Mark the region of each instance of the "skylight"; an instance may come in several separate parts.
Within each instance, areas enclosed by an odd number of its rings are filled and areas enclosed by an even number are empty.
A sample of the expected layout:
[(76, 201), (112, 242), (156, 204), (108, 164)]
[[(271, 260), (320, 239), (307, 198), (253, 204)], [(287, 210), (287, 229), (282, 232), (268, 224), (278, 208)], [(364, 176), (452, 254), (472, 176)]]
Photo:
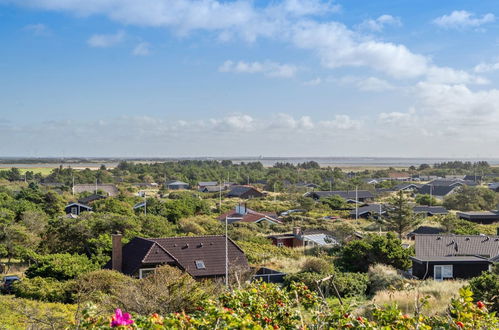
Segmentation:
[(204, 269), (206, 268), (203, 260), (196, 260), (195, 262), (197, 270), (198, 269)]

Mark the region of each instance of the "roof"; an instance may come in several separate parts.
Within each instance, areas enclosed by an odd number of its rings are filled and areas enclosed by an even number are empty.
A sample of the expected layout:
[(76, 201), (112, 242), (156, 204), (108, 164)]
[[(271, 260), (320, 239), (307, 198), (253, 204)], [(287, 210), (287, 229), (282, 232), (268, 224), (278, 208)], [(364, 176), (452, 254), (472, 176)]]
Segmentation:
[(198, 185), (203, 187), (210, 186), (218, 186), (218, 182), (216, 181), (200, 181), (198, 184)]
[(421, 194), (430, 194), (433, 196), (439, 196), (441, 197), (446, 196), (451, 193), (456, 189), (459, 187), (457, 186), (436, 186), (428, 184), (425, 184), (420, 188), (418, 192)]
[(89, 210), (92, 210), (92, 207), (91, 206), (76, 202), (72, 202), (68, 204), (64, 207), (66, 208), (72, 206), (79, 206), (81, 208), (85, 208)]
[[(127, 244), (123, 246), (123, 273), (131, 275), (137, 272), (139, 268), (149, 265), (166, 264), (175, 264), (192, 276), (197, 277), (202, 277), (223, 276), (225, 273), (225, 236), (221, 235), (213, 235), (209, 236), (193, 236), (158, 238), (143, 238), (137, 237), (133, 239)], [(249, 268), (246, 257), (241, 249), (229, 238), (228, 241), (228, 251), (229, 267), (236, 267)], [(205, 265), (205, 269), (198, 269), (196, 266), (196, 261), (203, 261)]]
[(188, 183), (181, 181), (174, 180), (170, 181), (168, 181), (165, 183), (169, 186), (174, 185), (188, 185)]
[(97, 200), (104, 199), (107, 197), (99, 194), (93, 194), (83, 198), (79, 199), (78, 202), (83, 204), (87, 204)]
[(477, 183), (471, 180), (455, 179), (437, 179), (430, 182), (429, 183), (430, 185), (437, 186), (445, 186), (468, 185), (473, 186), (477, 185)]
[(333, 237), (325, 233), (318, 233), (314, 234), (303, 234), (302, 236), (302, 240), (312, 242), (316, 244), (321, 246), (332, 245), (337, 245), (340, 243)]
[(118, 188), (113, 184), (96, 184), (98, 185), (92, 184), (77, 184), (73, 186), (73, 190), (75, 194), (76, 194), (84, 192), (94, 192), (97, 190), (95, 189), (100, 190), (105, 192), (110, 196), (114, 196), (118, 194), (119, 192)]
[(499, 212), (497, 211), (470, 211), (468, 212), (458, 212), (455, 214), (459, 217), (466, 219), (498, 219), (499, 221)]
[(230, 196), (237, 197), (241, 196), (247, 192), (251, 190), (253, 190), (259, 193), (261, 192), (257, 190), (257, 189), (251, 186), (243, 185), (239, 185), (241, 186), (233, 186), (229, 192), (228, 191), (227, 196)]
[(440, 234), (444, 232), (445, 232), (445, 230), (441, 228), (426, 226), (421, 226), (419, 227), (408, 234), (406, 235), (409, 237), (416, 235), (429, 234)]
[(421, 184), (409, 183), (402, 183), (398, 184), (393, 187), (392, 188), (393, 191), (396, 191), (410, 189), (418, 189), (422, 187), (422, 185)]
[(379, 214), (381, 210), (381, 214), (387, 213), (382, 204), (370, 204), (358, 208), (357, 211), (355, 209), (350, 212), (350, 216), (355, 216), (358, 211), (358, 215), (361, 216), (368, 213), (375, 214)]
[(312, 197), (317, 196), (317, 198), (326, 198), (331, 196), (336, 195), (348, 200), (355, 200), (356, 197), (359, 198), (363, 199), (368, 198), (374, 198), (374, 196), (370, 191), (364, 190), (358, 190), (357, 193), (354, 189), (353, 191), (318, 191), (306, 193), (305, 195), (308, 196)]
[(448, 212), (446, 208), (442, 206), (414, 206), (413, 208), (413, 212), (416, 213), (425, 213), (433, 215), (442, 214), (448, 214)]
[(223, 190), (227, 189), (225, 187), (220, 185), (213, 186), (207, 185), (209, 186), (201, 186), (202, 188), (198, 189), (202, 192), (220, 192), (218, 191)]
[(267, 221), (276, 224), (281, 223), (281, 220), (279, 220), (277, 214), (272, 212), (259, 212), (246, 208), (246, 214), (239, 214), (236, 210), (232, 210), (223, 214), (218, 217), (218, 220), (223, 221), (227, 217), (230, 223), (236, 222), (257, 223), (263, 221)]
[(427, 260), (431, 258), (442, 257), (465, 257), (476, 256), (489, 259), (496, 258), (499, 254), (499, 236), (469, 235), (435, 235), (415, 235), (415, 245), (416, 251), (415, 258), (419, 260)]

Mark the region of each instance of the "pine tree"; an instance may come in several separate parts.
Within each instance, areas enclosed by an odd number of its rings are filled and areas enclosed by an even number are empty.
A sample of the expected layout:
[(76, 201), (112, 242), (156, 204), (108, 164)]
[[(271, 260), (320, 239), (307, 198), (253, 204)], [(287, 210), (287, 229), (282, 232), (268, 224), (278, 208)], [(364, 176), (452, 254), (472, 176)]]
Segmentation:
[(403, 234), (418, 225), (422, 222), (422, 218), (414, 214), (412, 208), (407, 199), (404, 195), (403, 191), (399, 191), (396, 196), (392, 197), (386, 209), (386, 214), (383, 220), (384, 224), (388, 227), (389, 230), (392, 230), (398, 233), (399, 239), (401, 240)]

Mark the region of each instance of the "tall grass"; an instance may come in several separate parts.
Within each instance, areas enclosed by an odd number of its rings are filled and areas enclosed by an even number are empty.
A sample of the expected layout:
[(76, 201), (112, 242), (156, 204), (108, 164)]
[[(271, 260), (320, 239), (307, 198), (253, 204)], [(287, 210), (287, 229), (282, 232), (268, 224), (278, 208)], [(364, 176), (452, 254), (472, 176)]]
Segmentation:
[(381, 306), (394, 303), (398, 305), (400, 309), (407, 313), (413, 313), (421, 298), (428, 297), (427, 304), (423, 306), (421, 311), (429, 315), (440, 314), (446, 311), (447, 307), (450, 303), (450, 299), (458, 296), (459, 289), (468, 283), (462, 280), (442, 281), (427, 280), (422, 282), (416, 281), (408, 282), (406, 286), (403, 290), (386, 290), (378, 291), (373, 298), (373, 303)]

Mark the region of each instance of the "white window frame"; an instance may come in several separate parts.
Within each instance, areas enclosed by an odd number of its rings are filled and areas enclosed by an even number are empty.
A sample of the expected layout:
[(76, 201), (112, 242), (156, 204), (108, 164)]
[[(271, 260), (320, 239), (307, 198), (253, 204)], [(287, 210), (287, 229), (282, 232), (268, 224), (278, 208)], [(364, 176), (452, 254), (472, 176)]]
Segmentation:
[(76, 206), (72, 206), (70, 210), (70, 213), (74, 215), (79, 215), (78, 209), (80, 209)]
[(278, 242), (277, 245), (277, 247), (283, 247), (284, 245), (284, 243), (280, 242)]
[[(453, 265), (434, 265), (434, 280), (439, 281), (441, 281), (445, 279), (451, 279), (454, 277), (453, 274)], [(437, 271), (436, 272), (437, 267), (440, 267), (441, 274), (441, 278), (438, 278), (436, 277)], [(447, 269), (447, 270), (444, 269), (448, 268)], [(450, 272), (450, 276), (449, 275)]]
[(156, 269), (157, 268), (142, 268), (140, 269), (139, 270), (139, 279), (143, 279), (144, 278), (143, 273), (143, 271), (152, 271), (154, 273)]
[[(206, 264), (205, 266), (204, 260), (195, 260), (195, 263), (196, 269), (201, 270), (206, 269)], [(202, 263), (202, 267), (198, 267), (201, 266)]]

